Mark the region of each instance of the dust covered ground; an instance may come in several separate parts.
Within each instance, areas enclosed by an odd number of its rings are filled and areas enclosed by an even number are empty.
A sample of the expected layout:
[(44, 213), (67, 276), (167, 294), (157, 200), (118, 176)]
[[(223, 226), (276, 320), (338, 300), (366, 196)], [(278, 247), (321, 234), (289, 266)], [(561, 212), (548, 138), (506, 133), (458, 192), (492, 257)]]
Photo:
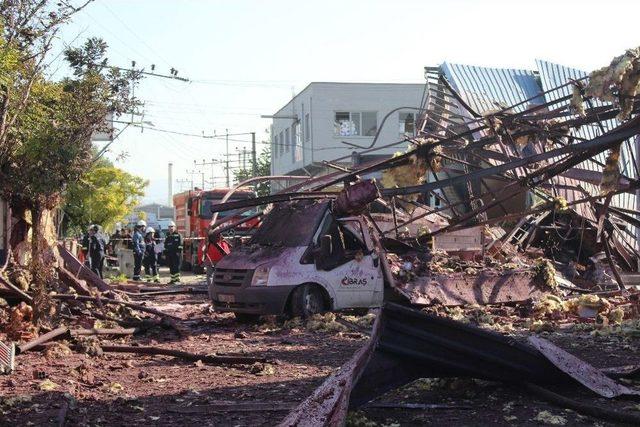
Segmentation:
[[(371, 324), (372, 317), (355, 317), (327, 315), (309, 322), (268, 320), (258, 325), (239, 324), (232, 315), (213, 312), (204, 294), (144, 297), (145, 305), (179, 317), (178, 328), (154, 327), (143, 333), (122, 338), (99, 337), (100, 344), (152, 346), (204, 354), (266, 357), (269, 362), (232, 366), (216, 366), (169, 357), (116, 353), (93, 354), (92, 350), (71, 351), (72, 342), (57, 343), (17, 356), (17, 368), (13, 374), (0, 377), (0, 425), (59, 425), (63, 417), (66, 425), (223, 425), (241, 426), (274, 425), (353, 355), (368, 339), (363, 330)], [(551, 405), (516, 386), (465, 378), (426, 378), (376, 398), (373, 404), (384, 404), (385, 408), (365, 407), (349, 413), (347, 426), (488, 425), (616, 425)], [(572, 314), (547, 307), (541, 312), (539, 303), (533, 306), (471, 307), (463, 309), (433, 309), (429, 311), (506, 334), (523, 341), (530, 335), (539, 334), (598, 368), (640, 364), (640, 328), (636, 321), (621, 326), (597, 324), (577, 320)], [(580, 402), (640, 414), (640, 400), (600, 398), (573, 384), (562, 384), (552, 389)], [(203, 276), (192, 276), (185, 279), (186, 285), (202, 285)], [(94, 320), (77, 318), (74, 326), (91, 327)], [(620, 380), (640, 389), (640, 379)], [(341, 318), (356, 322), (347, 328)], [(410, 409), (406, 404), (423, 406)]]
[[(28, 352), (16, 357), (16, 371), (10, 375), (0, 377), (0, 418), (2, 425), (58, 425), (58, 419), (67, 407), (65, 419), (67, 425), (273, 425), (352, 355), (364, 342), (366, 335), (342, 328), (329, 331), (307, 329), (304, 324), (275, 322), (253, 325), (238, 324), (232, 315), (212, 312), (205, 295), (156, 296), (148, 305), (179, 316), (183, 337), (173, 329), (154, 328), (142, 334), (118, 339), (99, 338), (103, 344), (154, 346), (204, 354), (259, 356), (269, 359), (269, 363), (238, 366), (213, 366), (198, 362), (189, 362), (171, 357), (115, 353), (105, 353), (100, 356), (68, 351), (68, 347), (54, 343), (45, 350)], [(260, 402), (267, 402), (270, 407), (266, 408)]]

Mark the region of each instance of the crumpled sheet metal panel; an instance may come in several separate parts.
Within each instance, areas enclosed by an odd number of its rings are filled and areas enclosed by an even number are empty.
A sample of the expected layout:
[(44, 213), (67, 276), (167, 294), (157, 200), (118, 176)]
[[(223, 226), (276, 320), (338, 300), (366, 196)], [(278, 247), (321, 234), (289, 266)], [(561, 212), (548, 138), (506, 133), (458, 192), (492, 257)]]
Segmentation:
[(417, 378), (455, 376), (466, 376), (501, 381), (514, 384), (521, 383), (550, 384), (575, 380), (604, 397), (639, 394), (637, 392), (606, 378), (603, 373), (585, 362), (567, 353), (545, 340), (539, 339), (531, 341), (534, 347), (497, 333), (393, 303), (386, 303), (374, 323), (371, 339), (336, 373), (331, 376), (281, 422), (279, 427), (302, 426), (343, 426), (348, 409), (354, 409), (388, 391), (409, 383)]
[(524, 381), (538, 383), (549, 382), (561, 376), (561, 372), (533, 348), (514, 339), (494, 332), (485, 330), (450, 319), (429, 314), (396, 304), (386, 303), (382, 312), (382, 320), (378, 350), (405, 358), (406, 362), (423, 365), (429, 372), (441, 371), (474, 377), (511, 382)]
[(407, 284), (397, 284), (401, 293), (408, 297), (413, 304), (424, 305), (441, 304), (447, 306), (454, 306), (472, 304), (482, 305), (487, 304), (520, 302), (542, 295), (545, 291), (535, 282), (533, 273), (529, 271), (510, 271), (506, 272), (482, 271), (477, 274), (454, 273), (417, 277)]
[(598, 394), (604, 397), (610, 398), (622, 396), (639, 396), (640, 392), (618, 383), (608, 377), (601, 371), (589, 364), (563, 350), (547, 340), (536, 336), (528, 337), (529, 343), (544, 355), (548, 360), (565, 373), (586, 387)]
[(282, 427), (295, 427), (343, 426), (345, 421), (349, 405), (350, 394), (353, 387), (366, 367), (377, 344), (380, 319), (379, 315), (374, 323), (371, 337), (339, 371), (328, 378), (306, 399), (292, 411), (277, 426)]

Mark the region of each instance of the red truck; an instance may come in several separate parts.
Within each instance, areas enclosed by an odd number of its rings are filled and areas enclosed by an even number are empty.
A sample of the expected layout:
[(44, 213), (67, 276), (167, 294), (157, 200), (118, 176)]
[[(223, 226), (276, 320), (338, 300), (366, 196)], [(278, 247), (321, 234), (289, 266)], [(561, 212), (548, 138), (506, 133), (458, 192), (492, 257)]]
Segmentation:
[[(175, 220), (178, 232), (184, 236), (183, 260), (182, 265), (183, 270), (192, 270), (197, 273), (204, 273), (203, 254), (203, 246), (206, 241), (212, 217), (211, 206), (219, 203), (230, 189), (224, 188), (207, 190), (195, 189), (173, 195), (173, 202), (175, 209)], [(252, 229), (258, 225), (260, 219), (254, 218), (229, 231), (233, 235), (247, 235), (251, 233)], [(236, 215), (231, 212), (219, 212), (218, 221), (223, 219), (230, 223), (254, 214), (256, 210), (252, 210)], [(253, 191), (236, 191), (228, 201), (243, 200), (256, 197)]]

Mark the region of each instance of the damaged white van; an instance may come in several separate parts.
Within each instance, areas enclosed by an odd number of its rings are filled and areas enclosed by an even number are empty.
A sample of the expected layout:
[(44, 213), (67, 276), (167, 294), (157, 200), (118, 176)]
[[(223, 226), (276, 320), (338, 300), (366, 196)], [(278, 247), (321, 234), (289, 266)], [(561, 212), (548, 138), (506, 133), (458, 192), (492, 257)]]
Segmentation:
[(293, 316), (307, 316), (324, 311), (351, 308), (367, 308), (381, 306), (383, 299), (385, 276), (379, 251), (373, 239), (371, 225), (363, 215), (339, 217), (332, 212), (332, 203), (328, 201), (312, 201), (304, 200), (278, 204), (264, 218), (262, 224), (248, 243), (234, 250), (218, 263), (209, 282), (209, 294), (216, 310), (234, 312), (240, 320), (250, 320), (266, 314), (289, 314)]

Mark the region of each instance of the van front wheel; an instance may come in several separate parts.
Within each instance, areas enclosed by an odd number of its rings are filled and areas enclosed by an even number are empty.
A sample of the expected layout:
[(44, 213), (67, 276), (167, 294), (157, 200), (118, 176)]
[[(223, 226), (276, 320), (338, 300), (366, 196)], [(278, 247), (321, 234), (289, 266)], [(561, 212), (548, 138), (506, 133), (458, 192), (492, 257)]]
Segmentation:
[(293, 292), (291, 300), (291, 315), (294, 317), (299, 317), (306, 318), (325, 311), (325, 305), (323, 296), (321, 291), (317, 286), (310, 284), (305, 284), (296, 288)]

